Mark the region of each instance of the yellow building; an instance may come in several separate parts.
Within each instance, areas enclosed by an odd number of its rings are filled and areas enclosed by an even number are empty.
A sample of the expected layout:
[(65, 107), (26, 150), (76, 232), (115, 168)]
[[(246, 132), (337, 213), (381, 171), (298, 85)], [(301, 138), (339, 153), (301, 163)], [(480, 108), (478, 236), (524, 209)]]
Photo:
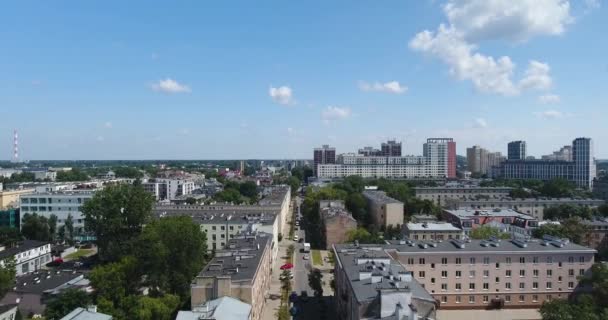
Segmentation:
[(10, 190), (0, 191), (0, 210), (4, 210), (8, 208), (12, 208), (19, 207), (20, 200), (20, 196), (34, 193), (35, 189), (21, 189), (17, 190)]

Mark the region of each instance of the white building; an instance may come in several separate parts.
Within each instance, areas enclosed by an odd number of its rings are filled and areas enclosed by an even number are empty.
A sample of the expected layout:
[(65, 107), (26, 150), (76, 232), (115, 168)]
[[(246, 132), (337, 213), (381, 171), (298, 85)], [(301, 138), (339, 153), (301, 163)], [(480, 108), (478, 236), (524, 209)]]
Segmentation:
[(33, 172), (35, 180), (46, 180), (55, 181), (57, 176), (57, 172), (53, 171), (35, 171)]
[(71, 215), (74, 227), (74, 232), (76, 235), (81, 234), (84, 230), (84, 216), (82, 215), (81, 208), (83, 204), (94, 196), (96, 190), (79, 191), (74, 190), (62, 192), (51, 192), (37, 193), (20, 196), (21, 217), (28, 213), (31, 214), (35, 213), (48, 218), (53, 214), (57, 216), (57, 229), (64, 225), (67, 218)]
[(5, 263), (4, 260), (11, 258), (14, 258), (16, 265), (16, 276), (20, 276), (39, 269), (47, 263), (51, 261), (51, 243), (32, 240), (24, 240), (12, 248), (6, 248), (0, 245), (0, 266), (4, 267)]
[(155, 180), (155, 182), (160, 183), (159, 187), (160, 199), (165, 200), (172, 200), (179, 196), (191, 194), (194, 189), (194, 182), (189, 179), (180, 179), (164, 178), (160, 178)]

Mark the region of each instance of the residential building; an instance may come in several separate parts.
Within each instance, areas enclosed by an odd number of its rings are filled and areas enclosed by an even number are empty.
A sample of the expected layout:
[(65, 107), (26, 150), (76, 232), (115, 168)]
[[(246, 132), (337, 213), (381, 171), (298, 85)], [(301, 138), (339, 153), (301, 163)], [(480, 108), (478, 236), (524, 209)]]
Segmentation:
[(106, 180), (111, 180), (116, 178), (116, 174), (111, 170), (109, 170), (109, 171), (101, 173), (100, 172), (97, 176), (96, 175), (97, 179)]
[(548, 208), (561, 205), (571, 205), (592, 208), (602, 205), (606, 201), (599, 199), (569, 198), (519, 198), (503, 197), (499, 198), (473, 197), (464, 197), (456, 199), (449, 199), (444, 202), (443, 206), (449, 208), (458, 208), (487, 210), (500, 209), (511, 209), (518, 212), (532, 216), (541, 221), (544, 217), (544, 211)]
[(394, 140), (389, 140), (386, 142), (381, 144), (381, 154), (382, 156), (386, 156), (401, 157), (402, 153), (402, 146), (401, 142), (397, 142)]
[(198, 320), (202, 319), (223, 320), (250, 320), (252, 307), (251, 305), (228, 296), (224, 296), (216, 299), (205, 302), (201, 305), (192, 307), (192, 311), (179, 311), (175, 320)]
[(429, 138), (423, 147), (423, 155), (426, 159), (426, 163), (430, 172), (435, 172), (440, 174), (438, 175), (451, 179), (456, 178), (456, 144), (452, 138)]
[(5, 305), (0, 305), (0, 320), (16, 320), (17, 318), (17, 311), (18, 309), (17, 304), (9, 304)]
[(413, 240), (432, 240), (441, 241), (451, 239), (462, 239), (464, 235), (462, 229), (446, 222), (423, 222), (421, 223), (405, 223), (403, 229), (403, 234), (405, 238)]
[(358, 154), (360, 155), (367, 156), (381, 156), (383, 155), (381, 150), (376, 149), (370, 146), (358, 150)]
[(600, 250), (601, 249), (608, 248), (608, 217), (603, 219), (589, 220), (583, 220), (582, 223), (587, 226), (588, 230), (583, 239), (583, 244), (592, 248)]
[(19, 198), (21, 195), (25, 195), (29, 194), (34, 193), (35, 189), (18, 189), (16, 190), (0, 190), (0, 210), (4, 210), (10, 208), (18, 208), (20, 204)]
[(152, 181), (147, 181), (149, 182), (144, 182), (141, 184), (144, 190), (152, 195), (156, 201), (157, 201), (161, 200), (161, 185), (163, 185), (162, 190), (166, 190), (166, 189), (163, 183)]
[(11, 247), (7, 248), (3, 246), (0, 246), (0, 265), (5, 266), (5, 259), (14, 258), (16, 269), (16, 276), (20, 276), (39, 269), (47, 263), (51, 261), (51, 243), (32, 240), (24, 240)]
[[(501, 209), (497, 208), (492, 210), (459, 209), (455, 210), (450, 210), (444, 209), (443, 214), (444, 220), (462, 229), (465, 235), (469, 235), (472, 230), (480, 226), (490, 224), (501, 229), (501, 231), (511, 233), (514, 235), (530, 236), (533, 230), (538, 227), (538, 220), (531, 216), (525, 215), (510, 209)], [(521, 218), (515, 226), (512, 227), (517, 218)]]
[(0, 168), (0, 177), (9, 178), (14, 174), (17, 174), (22, 173), (22, 170), (18, 169), (4, 168)]
[(436, 318), (435, 300), (413, 276), (411, 272), (405, 268), (379, 245), (374, 247), (365, 245), (337, 244), (333, 249), (335, 257), (334, 272), (335, 287), (334, 298), (336, 309), (337, 319), (343, 320), (384, 319), (407, 320), (432, 319)]
[(315, 148), (313, 154), (313, 171), (316, 176), (318, 176), (317, 171), (319, 165), (330, 164), (336, 164), (336, 150), (328, 145), (324, 145), (320, 148)]
[(191, 306), (198, 306), (208, 301), (220, 298), (225, 296), (235, 298), (252, 306), (250, 319), (255, 320), (260, 319), (265, 302), (265, 297), (269, 289), (271, 277), (271, 267), (273, 263), (271, 252), (271, 235), (264, 233), (242, 233), (229, 241), (228, 249), (218, 251), (213, 258), (196, 277), (191, 285)]
[(602, 199), (603, 200), (608, 201), (608, 177), (604, 177), (604, 178), (595, 179), (594, 183), (593, 184), (593, 197), (598, 199)]
[(112, 320), (113, 318), (112, 316), (102, 313), (97, 312), (97, 306), (91, 306), (85, 309), (80, 307), (75, 309), (61, 319), (62, 320)]
[(15, 286), (4, 297), (0, 297), (0, 304), (10, 304), (18, 302), (18, 309), (22, 315), (26, 315), (35, 314), (42, 315), (45, 311), (47, 302), (68, 289), (82, 290), (86, 292), (91, 292), (92, 290), (89, 280), (84, 277), (84, 273), (77, 271), (69, 270), (53, 271), (41, 269), (37, 272), (17, 277)]
[(46, 170), (43, 170), (39, 171), (32, 171), (32, 172), (34, 175), (34, 179), (38, 180), (42, 180), (55, 181), (57, 176), (57, 172), (53, 171)]
[(348, 241), (348, 232), (357, 228), (357, 221), (353, 218), (351, 213), (346, 210), (344, 203), (344, 201), (338, 200), (322, 200), (320, 204), (321, 230), (326, 247), (329, 251), (332, 248), (333, 244), (343, 243)]
[(411, 216), (410, 221), (410, 222), (415, 223), (432, 222), (436, 222), (438, 221), (437, 216), (433, 215), (423, 214), (415, 214)]
[(529, 179), (533, 179), (546, 181), (558, 178), (562, 178), (572, 182), (578, 187), (586, 189), (592, 189), (594, 180), (596, 176), (596, 168), (593, 149), (592, 138), (576, 138), (572, 144), (572, 161), (554, 160), (507, 160), (497, 167), (496, 174), (499, 178), (518, 180)]
[(525, 160), (526, 158), (526, 142), (524, 141), (513, 141), (508, 143), (508, 160)]
[(468, 170), (473, 173), (483, 175), (492, 176), (493, 173), (492, 168), (499, 165), (504, 161), (505, 161), (505, 157), (499, 152), (491, 152), (477, 145), (467, 149), (467, 160)]
[(392, 226), (393, 227), (398, 227), (402, 225), (404, 220), (404, 203), (388, 196), (383, 191), (369, 190), (364, 190), (363, 195), (366, 199), (369, 211), (375, 226), (379, 228)]
[(555, 151), (551, 154), (549, 155), (545, 155), (541, 156), (542, 161), (543, 160), (547, 160), (568, 161), (572, 161), (573, 159), (573, 153), (572, 146), (563, 146), (559, 151)]
[(57, 229), (65, 224), (66, 219), (71, 215), (74, 228), (74, 234), (79, 238), (86, 239), (84, 227), (84, 217), (81, 210), (83, 204), (94, 196), (96, 190), (86, 190), (84, 191), (76, 190), (62, 192), (47, 192), (30, 194), (21, 196), (20, 200), (21, 220), (25, 214), (31, 214), (36, 213), (47, 218), (53, 215), (57, 216)]
[(448, 186), (432, 187), (416, 187), (415, 190), (416, 198), (423, 200), (430, 200), (435, 204), (441, 206), (445, 205), (450, 200), (457, 200), (465, 198), (485, 198), (508, 197), (510, 193), (513, 189), (509, 187), (483, 187), (463, 185)]
[(539, 308), (543, 302), (553, 299), (566, 299), (579, 288), (579, 276), (588, 275), (593, 264), (596, 250), (575, 244), (565, 239), (547, 237), (546, 239), (514, 240), (454, 240), (440, 242), (420, 241), (388, 241), (389, 244), (381, 247), (401, 263), (423, 286), (440, 304), (440, 309), (464, 309)]
[(4, 210), (0, 210), (0, 227), (6, 227), (20, 229), (20, 212), (19, 208), (8, 208)]
[(159, 178), (154, 181), (160, 183), (160, 198), (163, 199), (172, 200), (180, 196), (191, 194), (194, 189), (194, 183), (191, 179), (173, 178)]

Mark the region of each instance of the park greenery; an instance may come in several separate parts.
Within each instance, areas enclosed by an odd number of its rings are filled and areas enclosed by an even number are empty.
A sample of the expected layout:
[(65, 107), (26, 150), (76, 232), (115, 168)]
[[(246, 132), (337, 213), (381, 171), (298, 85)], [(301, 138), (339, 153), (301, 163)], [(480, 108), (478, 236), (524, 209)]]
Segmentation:
[(320, 269), (315, 268), (310, 271), (308, 275), (308, 283), (310, 287), (314, 292), (315, 297), (322, 297), (323, 295), (323, 275)]
[(248, 181), (240, 183), (233, 181), (224, 181), (224, 190), (215, 194), (213, 199), (220, 202), (230, 202), (235, 204), (248, 203), (252, 204), (256, 203), (259, 199), (257, 187), (256, 183), (252, 181)]
[(72, 216), (69, 214), (61, 228), (57, 228), (58, 217), (52, 213), (48, 218), (33, 212), (32, 214), (27, 213), (22, 216), (21, 235), (27, 239), (41, 241), (53, 241), (57, 240), (72, 243), (74, 234), (74, 222)]
[(483, 181), (479, 185), (483, 187), (510, 187), (515, 189), (511, 193), (511, 197), (518, 198), (549, 197), (553, 198), (568, 197), (579, 197), (588, 198), (592, 196), (588, 191), (577, 189), (577, 187), (571, 182), (561, 178), (546, 181), (536, 180), (531, 179), (527, 180), (509, 180), (499, 179)]
[(469, 237), (472, 239), (478, 239), (482, 240), (487, 239), (494, 237), (500, 239), (511, 239), (511, 234), (507, 232), (503, 232), (498, 228), (487, 225), (483, 225), (471, 230)]

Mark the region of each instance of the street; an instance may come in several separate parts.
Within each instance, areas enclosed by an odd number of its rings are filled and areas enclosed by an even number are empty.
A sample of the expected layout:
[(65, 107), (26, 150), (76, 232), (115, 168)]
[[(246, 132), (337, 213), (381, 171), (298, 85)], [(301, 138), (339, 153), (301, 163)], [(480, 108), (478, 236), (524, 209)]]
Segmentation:
[[(304, 261), (303, 257), (306, 254), (302, 252), (303, 248), (303, 243), (306, 242), (305, 236), (305, 232), (298, 227), (296, 227), (294, 234), (298, 235), (299, 239), (304, 239), (301, 243), (297, 242), (294, 243), (295, 247), (294, 260), (294, 267), (293, 271), (294, 277), (293, 291), (297, 292), (299, 294), (303, 291), (307, 292), (309, 296), (313, 296), (313, 292), (308, 283), (308, 274), (311, 269), (311, 258), (309, 252), (309, 259)], [(300, 211), (300, 207), (299, 205), (301, 201), (300, 197), (296, 197), (296, 202), (298, 205), (295, 211), (299, 213)]]

